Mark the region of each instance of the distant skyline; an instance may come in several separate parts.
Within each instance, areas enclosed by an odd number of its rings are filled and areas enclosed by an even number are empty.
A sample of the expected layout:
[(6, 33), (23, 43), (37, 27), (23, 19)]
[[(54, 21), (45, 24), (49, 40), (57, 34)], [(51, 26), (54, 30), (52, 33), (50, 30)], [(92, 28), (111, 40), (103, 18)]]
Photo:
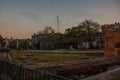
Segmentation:
[(32, 34), (37, 32), (40, 30), (41, 30), (47, 26), (50, 26), (56, 29), (57, 32), (57, 16), (59, 13), (60, 23), (60, 32), (64, 32), (65, 29), (70, 28), (74, 26), (77, 26), (79, 23), (84, 21), (85, 20), (90, 20), (90, 19), (101, 24), (111, 24), (115, 22), (120, 22), (120, 15), (119, 4), (120, 4), (119, 0), (0, 0), (0, 35), (3, 35), (1, 36), (10, 38), (11, 37), (21, 39), (26, 38), (30, 38)]

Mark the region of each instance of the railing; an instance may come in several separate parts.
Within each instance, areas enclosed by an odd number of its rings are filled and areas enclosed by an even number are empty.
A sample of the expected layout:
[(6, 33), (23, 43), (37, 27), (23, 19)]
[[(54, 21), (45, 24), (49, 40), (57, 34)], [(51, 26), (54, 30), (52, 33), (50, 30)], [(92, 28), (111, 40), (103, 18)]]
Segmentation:
[(9, 61), (1, 59), (0, 60), (0, 74), (5, 74), (10, 78), (13, 80), (73, 80), (71, 79), (57, 75), (50, 73), (39, 71), (25, 67), (24, 67), (20, 65), (18, 65)]

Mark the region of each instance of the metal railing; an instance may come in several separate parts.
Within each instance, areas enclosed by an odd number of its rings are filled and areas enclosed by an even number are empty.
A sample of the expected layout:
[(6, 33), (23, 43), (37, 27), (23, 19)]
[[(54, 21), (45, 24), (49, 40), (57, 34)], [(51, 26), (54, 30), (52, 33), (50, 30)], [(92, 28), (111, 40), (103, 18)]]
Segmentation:
[(1, 59), (0, 60), (0, 74), (5, 74), (10, 78), (13, 80), (73, 80), (65, 77), (64, 77), (54, 74), (45, 72), (39, 71), (25, 67), (24, 67), (20, 65), (18, 65), (9, 61)]

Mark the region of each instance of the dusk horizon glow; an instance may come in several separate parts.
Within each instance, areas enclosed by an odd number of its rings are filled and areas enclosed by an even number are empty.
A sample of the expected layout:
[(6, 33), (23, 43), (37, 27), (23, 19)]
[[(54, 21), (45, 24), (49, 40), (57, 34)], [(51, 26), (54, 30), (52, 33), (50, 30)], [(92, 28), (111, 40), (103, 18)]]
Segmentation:
[(92, 20), (102, 25), (105, 24), (112, 24), (116, 22), (120, 22), (120, 18), (119, 14), (120, 12), (118, 8), (119, 5), (116, 5), (119, 3), (118, 0), (0, 0), (0, 35), (2, 35), (4, 37), (11, 38), (11, 37), (15, 38), (20, 39), (30, 38), (33, 33), (37, 33), (39, 30), (43, 30), (46, 26), (51, 26), (51, 27), (56, 29), (57, 32), (57, 16), (59, 13), (60, 23), (60, 32), (62, 32), (63, 33), (65, 29), (70, 28), (74, 26), (77, 26), (79, 23), (84, 21), (85, 20)]

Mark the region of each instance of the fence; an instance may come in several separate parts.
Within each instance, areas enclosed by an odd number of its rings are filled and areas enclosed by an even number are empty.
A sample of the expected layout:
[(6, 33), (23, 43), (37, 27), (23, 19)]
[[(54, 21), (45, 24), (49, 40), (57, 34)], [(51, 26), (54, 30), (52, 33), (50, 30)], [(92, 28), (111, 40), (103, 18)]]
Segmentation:
[(0, 59), (0, 74), (6, 74), (6, 75), (10, 77), (8, 78), (11, 78), (13, 80), (71, 80), (71, 79), (57, 75), (50, 73), (39, 71), (25, 67), (24, 67), (20, 65), (18, 65), (16, 64), (6, 60)]

